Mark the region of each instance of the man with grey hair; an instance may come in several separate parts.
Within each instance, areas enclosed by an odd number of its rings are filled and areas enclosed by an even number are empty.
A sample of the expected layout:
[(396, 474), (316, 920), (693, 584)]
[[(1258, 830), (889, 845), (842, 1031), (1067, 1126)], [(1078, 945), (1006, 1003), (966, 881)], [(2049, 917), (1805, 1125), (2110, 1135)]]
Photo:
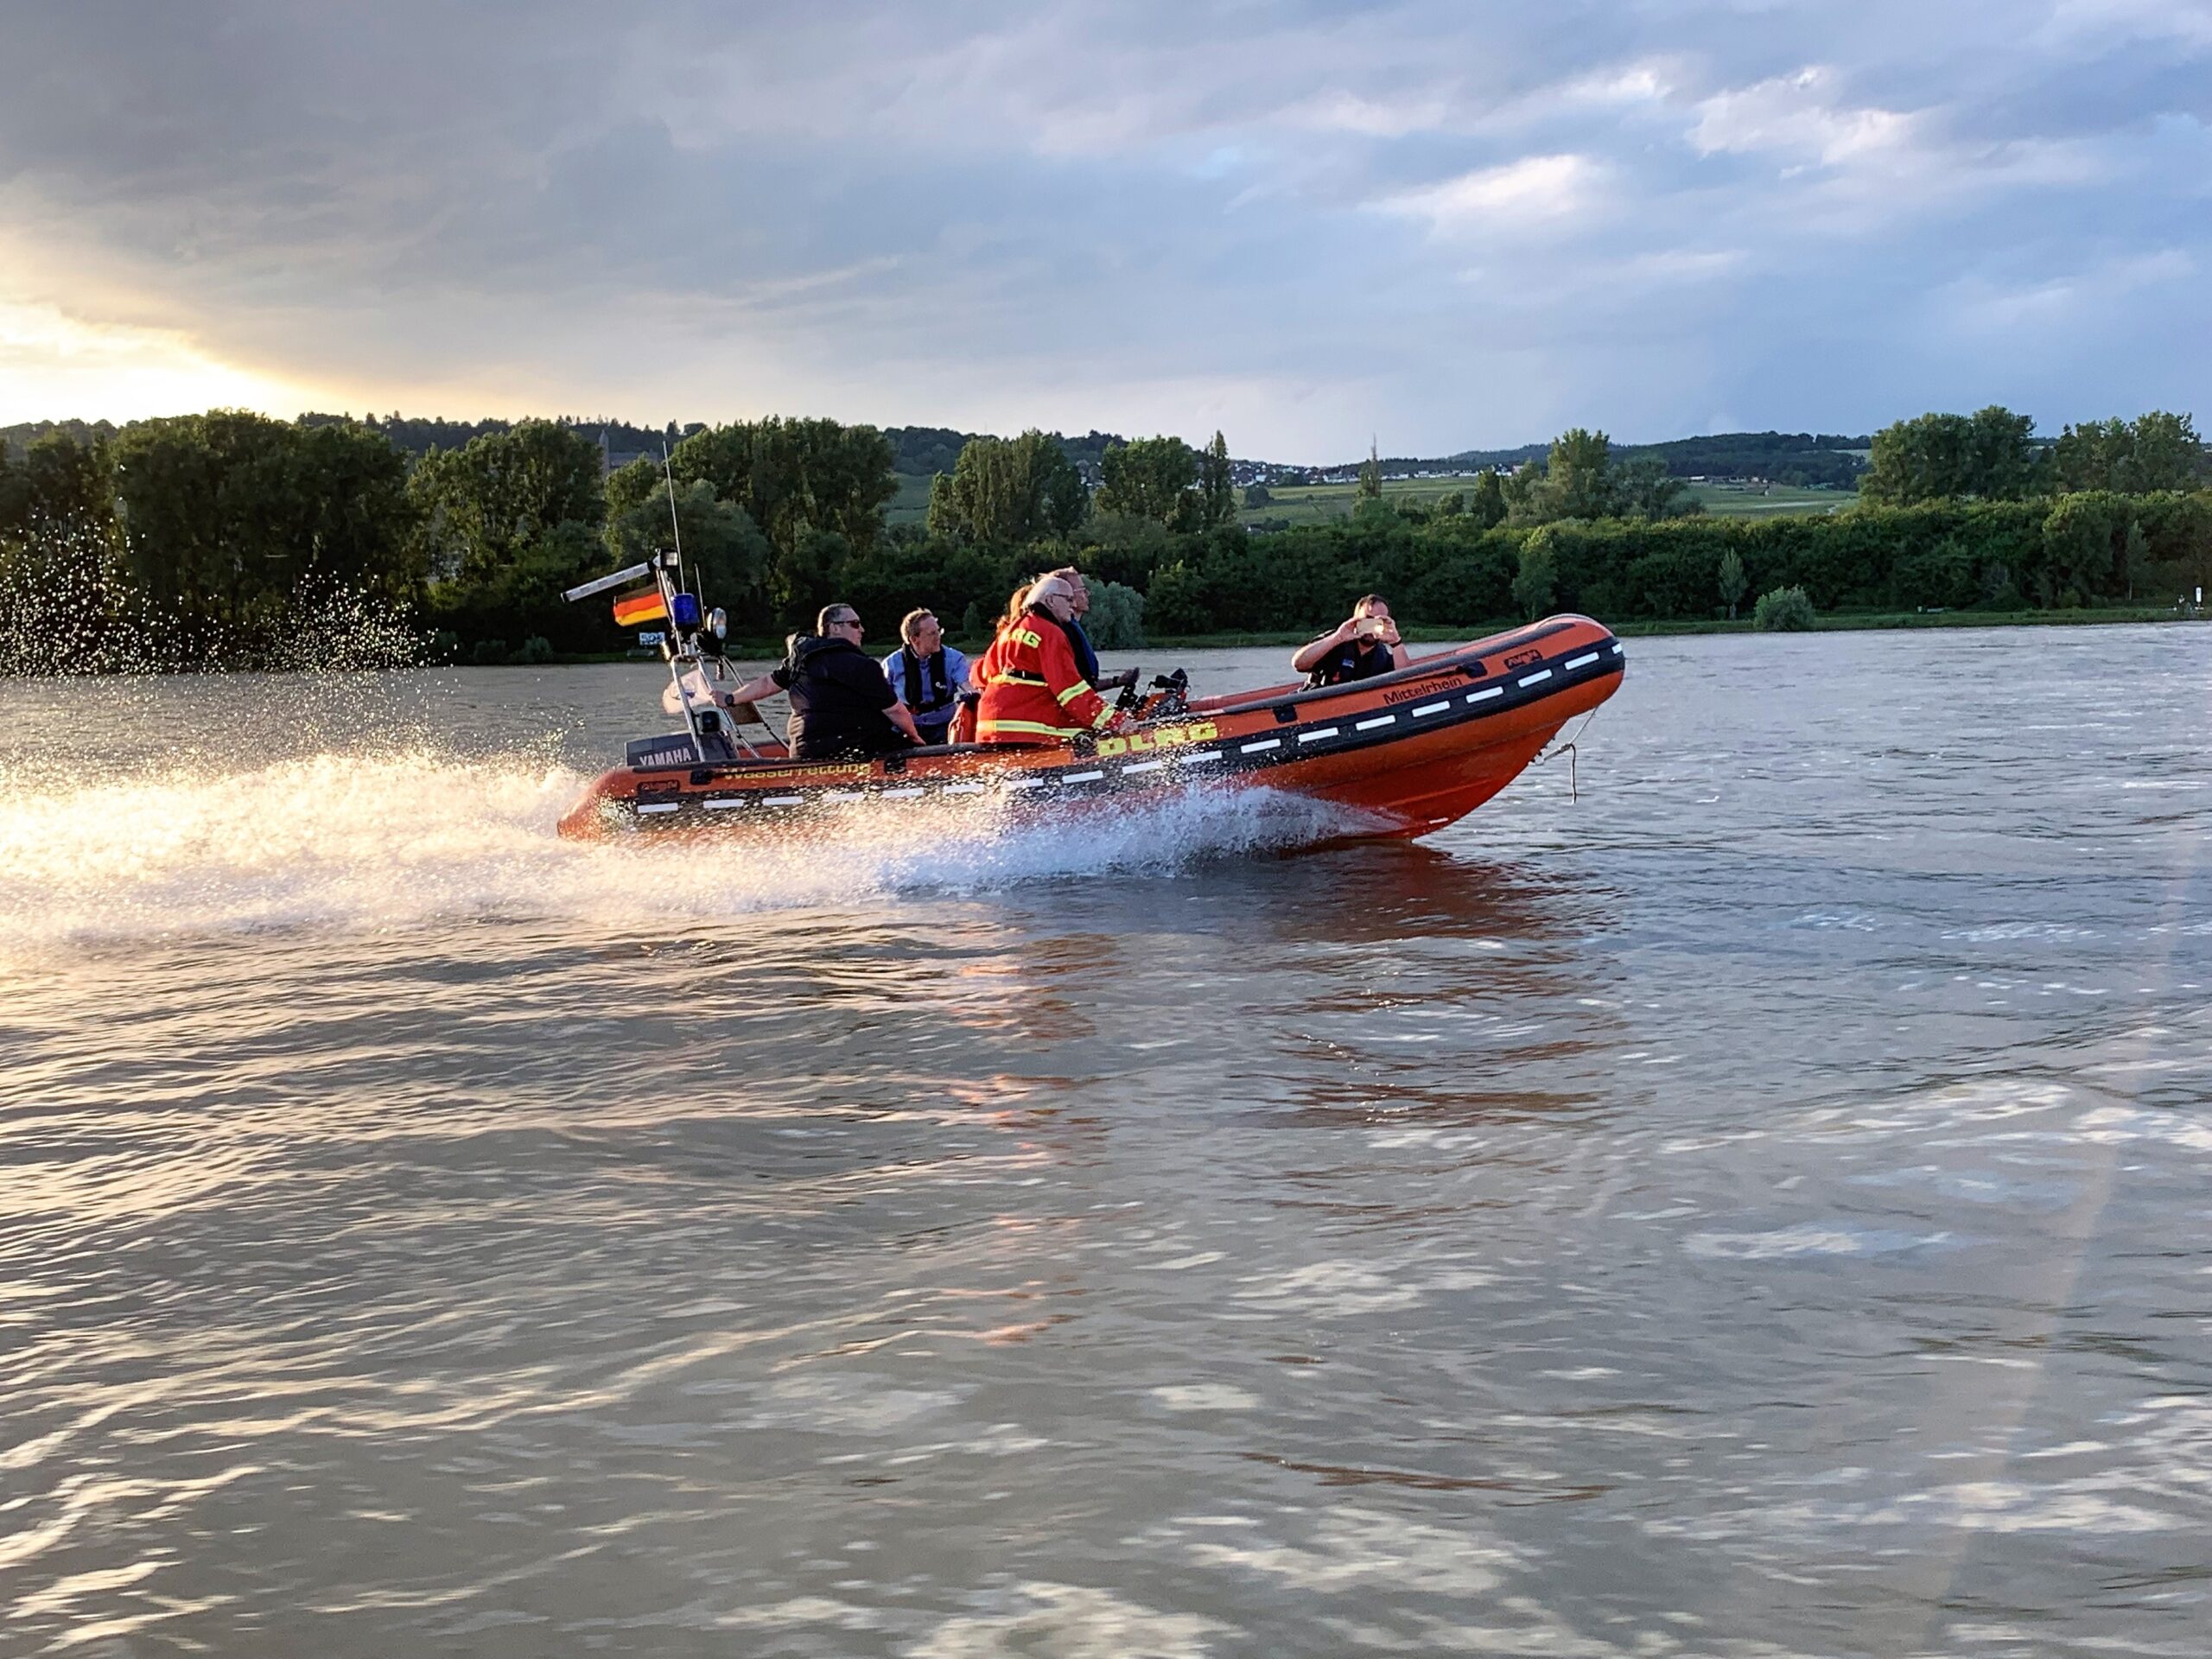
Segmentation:
[(1083, 672), (1062, 625), (1073, 618), (1074, 587), (1057, 574), (1041, 578), (1028, 592), (1023, 613), (1002, 629), (976, 671), (982, 693), (977, 713), (976, 738), (983, 743), (1024, 744), (1065, 742), (1085, 734), (1116, 728), (1122, 720), (1099, 696)]
[(1125, 670), (1113, 676), (1101, 676), (1097, 656), (1083, 620), (1090, 607), (1090, 595), (1087, 580), (1082, 571), (1071, 564), (1046, 573), (1071, 587), (1071, 615), (1060, 624), (1087, 681), (1103, 691), (1134, 685), (1138, 673), (1135, 669)]

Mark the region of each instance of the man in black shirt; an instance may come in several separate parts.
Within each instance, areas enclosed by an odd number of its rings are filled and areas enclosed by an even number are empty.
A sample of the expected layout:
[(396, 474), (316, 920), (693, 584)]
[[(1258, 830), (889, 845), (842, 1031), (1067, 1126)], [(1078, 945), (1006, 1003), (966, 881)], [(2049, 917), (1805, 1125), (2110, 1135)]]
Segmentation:
[(1400, 638), (1388, 605), (1380, 595), (1369, 594), (1357, 601), (1349, 619), (1334, 630), (1302, 646), (1293, 657), (1293, 670), (1308, 675), (1308, 686), (1340, 684), (1393, 671), (1410, 665), (1411, 658)]
[(786, 659), (772, 670), (726, 695), (727, 703), (753, 702), (779, 690), (789, 694), (791, 711), (787, 734), (792, 757), (800, 760), (862, 758), (900, 749), (919, 741), (913, 717), (890, 687), (879, 664), (861, 649), (862, 626), (852, 607), (835, 602), (820, 611), (816, 635), (793, 635)]

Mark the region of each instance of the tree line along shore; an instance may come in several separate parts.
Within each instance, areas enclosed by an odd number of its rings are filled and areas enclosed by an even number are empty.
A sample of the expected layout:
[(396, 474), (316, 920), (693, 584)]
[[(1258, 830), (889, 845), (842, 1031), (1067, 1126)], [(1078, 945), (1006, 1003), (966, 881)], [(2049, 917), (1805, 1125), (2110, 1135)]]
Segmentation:
[(359, 625), (435, 660), (487, 663), (617, 652), (632, 643), (600, 604), (566, 605), (563, 588), (669, 545), (673, 515), (695, 587), (730, 613), (733, 637), (767, 650), (833, 598), (853, 603), (883, 639), (908, 608), (931, 606), (957, 640), (981, 641), (1018, 580), (1067, 562), (1092, 576), (1094, 632), (1109, 648), (1167, 639), (1301, 636), (1335, 624), (1361, 593), (1382, 591), (1414, 630), (1465, 632), (1572, 608), (1625, 628), (1828, 626), (1886, 616), (2140, 616), (2190, 608), (2212, 575), (2212, 465), (2189, 416), (2158, 411), (2037, 436), (2028, 418), (1998, 408), (1903, 421), (1872, 435), (1854, 505), (1825, 514), (1707, 515), (1660, 458), (1618, 452), (1602, 431), (1568, 430), (1541, 455), (1417, 499), (1391, 498), (1377, 457), (1359, 471), (1348, 517), (1254, 530), (1267, 486), (1239, 483), (1222, 435), (1201, 448), (1171, 436), (1078, 445), (1041, 432), (966, 440), (931, 481), (922, 523), (888, 521), (899, 487), (891, 440), (874, 427), (782, 416), (692, 429), (670, 452), (607, 470), (603, 444), (559, 422), (528, 421), (412, 454), (380, 426), (323, 416), (288, 423), (237, 410), (138, 422), (109, 433), (55, 430), (0, 460), (0, 669), (26, 673), (103, 666), (279, 665)]

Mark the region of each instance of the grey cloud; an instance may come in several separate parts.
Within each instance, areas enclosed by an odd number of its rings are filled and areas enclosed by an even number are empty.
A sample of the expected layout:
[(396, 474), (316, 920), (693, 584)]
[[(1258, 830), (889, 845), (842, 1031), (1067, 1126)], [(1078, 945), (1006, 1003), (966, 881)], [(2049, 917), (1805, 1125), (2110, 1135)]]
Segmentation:
[[(407, 386), (596, 408), (652, 397), (639, 416), (731, 415), (779, 404), (860, 417), (1084, 425), (1102, 418), (1196, 432), (1220, 415), (1241, 450), (1339, 455), (1375, 429), (1390, 447), (1432, 448), (1536, 435), (1570, 418), (1658, 436), (1711, 417), (1833, 429), (2027, 387), (2046, 423), (2185, 397), (2212, 351), (2187, 314), (2187, 283), (2112, 288), (2095, 273), (2212, 261), (2202, 209), (2210, 29), (2190, 32), (2203, 9), (1957, 3), (1248, 6), (665, 4), (644, 16), (597, 4), (328, 7), (288, 0), (199, 9), (98, 0), (11, 22), (0, 79), (0, 242), (49, 280), (48, 300), (126, 291), (227, 356), (411, 404)], [(2021, 324), (2001, 340), (1970, 325), (2011, 305)]]

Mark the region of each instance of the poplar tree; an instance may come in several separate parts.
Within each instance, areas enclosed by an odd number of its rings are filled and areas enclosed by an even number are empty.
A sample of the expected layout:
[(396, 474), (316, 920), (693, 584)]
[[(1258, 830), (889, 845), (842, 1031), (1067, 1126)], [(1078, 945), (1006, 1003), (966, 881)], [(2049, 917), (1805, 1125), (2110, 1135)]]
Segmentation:
[(1718, 580), (1720, 594), (1728, 609), (1729, 620), (1736, 620), (1738, 605), (1748, 588), (1748, 579), (1740, 556), (1732, 547), (1724, 552), (1719, 563)]
[(1209, 528), (1219, 528), (1233, 521), (1236, 506), (1232, 466), (1224, 435), (1217, 429), (1199, 463), (1199, 485), (1203, 505), (1203, 520)]

